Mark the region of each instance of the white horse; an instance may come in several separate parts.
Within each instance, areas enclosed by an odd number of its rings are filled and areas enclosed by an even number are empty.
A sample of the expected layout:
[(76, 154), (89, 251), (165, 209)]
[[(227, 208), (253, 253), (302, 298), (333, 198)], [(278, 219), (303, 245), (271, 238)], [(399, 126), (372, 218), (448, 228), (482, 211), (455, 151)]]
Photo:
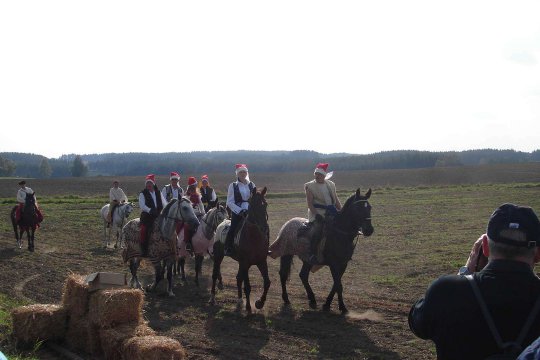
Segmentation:
[(112, 222), (109, 228), (109, 232), (107, 234), (107, 216), (109, 209), (110, 204), (106, 204), (101, 208), (100, 213), (103, 220), (104, 225), (103, 240), (103, 248), (107, 248), (110, 244), (111, 234), (115, 233), (116, 237), (116, 242), (114, 246), (115, 249), (119, 247), (123, 248), (122, 240), (120, 234), (123, 226), (126, 220), (130, 215), (134, 208), (134, 204), (130, 202), (121, 204), (116, 207), (112, 216)]
[[(213, 240), (216, 229), (221, 222), (227, 218), (227, 212), (225, 206), (219, 203), (218, 206), (209, 210), (203, 217), (200, 222), (201, 224), (193, 235), (191, 240), (193, 251), (195, 255), (195, 269), (196, 273), (195, 278), (195, 285), (199, 285), (198, 279), (202, 269), (202, 263), (205, 255), (207, 254), (213, 257)], [(186, 280), (184, 271), (185, 259), (188, 254), (184, 237), (184, 231), (182, 230), (178, 235), (177, 243), (179, 259), (177, 264), (173, 269), (175, 274), (180, 272), (182, 281)]]

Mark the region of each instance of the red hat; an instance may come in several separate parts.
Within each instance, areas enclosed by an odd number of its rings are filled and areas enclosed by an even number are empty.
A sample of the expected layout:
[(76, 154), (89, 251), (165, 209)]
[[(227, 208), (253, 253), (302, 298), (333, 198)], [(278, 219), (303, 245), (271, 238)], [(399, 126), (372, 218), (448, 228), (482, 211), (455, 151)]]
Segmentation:
[(319, 173), (323, 175), (325, 175), (327, 174), (327, 170), (329, 165), (328, 163), (318, 163), (315, 168), (314, 173)]
[(145, 179), (145, 182), (150, 182), (148, 181), (152, 182), (153, 185), (155, 185), (155, 175), (153, 174), (148, 174)]
[(197, 181), (195, 177), (189, 177), (188, 180), (188, 186), (197, 185)]
[(235, 171), (237, 175), (240, 171), (244, 171), (248, 172), (248, 169), (246, 164), (236, 164), (235, 166), (236, 170)]
[(176, 179), (178, 180), (180, 179), (180, 175), (176, 172), (171, 172), (170, 175), (170, 180)]
[(204, 183), (204, 181), (208, 182), (208, 175), (204, 174), (206, 175), (204, 175), (201, 177), (201, 181), (203, 181)]

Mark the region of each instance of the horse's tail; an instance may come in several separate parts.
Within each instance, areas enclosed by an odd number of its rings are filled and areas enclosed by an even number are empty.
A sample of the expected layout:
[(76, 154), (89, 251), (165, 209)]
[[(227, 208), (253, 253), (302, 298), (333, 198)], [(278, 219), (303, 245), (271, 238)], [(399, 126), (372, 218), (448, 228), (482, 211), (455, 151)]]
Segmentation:
[(17, 206), (16, 206), (12, 208), (10, 216), (13, 228), (15, 235), (15, 237), (18, 241), (18, 234), (17, 227), (16, 214)]
[(287, 281), (291, 278), (290, 277), (291, 268), (293, 264), (293, 259), (294, 255), (285, 255), (281, 257), (280, 258), (280, 267), (279, 272), (281, 281)]

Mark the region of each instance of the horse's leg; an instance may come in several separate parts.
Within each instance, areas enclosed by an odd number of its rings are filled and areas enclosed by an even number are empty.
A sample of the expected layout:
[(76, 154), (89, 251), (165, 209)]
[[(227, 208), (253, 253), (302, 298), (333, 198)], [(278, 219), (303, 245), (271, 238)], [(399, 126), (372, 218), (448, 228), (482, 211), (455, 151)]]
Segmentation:
[(168, 290), (168, 296), (170, 297), (174, 297), (175, 295), (173, 292), (173, 279), (172, 270), (174, 263), (174, 259), (170, 259), (172, 260), (167, 261), (167, 267), (166, 265), (167, 270)]
[(34, 251), (35, 245), (34, 247), (35, 233), (35, 229), (32, 225), (30, 232), (31, 231), (30, 239), (31, 243), (31, 251)]
[(260, 299), (255, 302), (255, 305), (257, 309), (262, 309), (265, 303), (268, 291), (271, 283), (270, 279), (268, 275), (268, 266), (266, 260), (265, 261), (257, 265), (263, 277), (264, 285), (264, 289), (263, 294)]
[(25, 231), (26, 231), (28, 246), (28, 250), (32, 252), (34, 249), (33, 250), (33, 245), (31, 241), (31, 235), (30, 231), (31, 227), (27, 227)]
[(202, 271), (202, 265), (204, 257), (201, 255), (196, 255), (195, 258), (195, 282), (196, 286), (199, 286), (199, 275)]
[(108, 222), (104, 221), (104, 227), (103, 236), (103, 240), (102, 245), (104, 249), (108, 246), (106, 245), (107, 235), (107, 223)]
[(318, 308), (317, 307), (315, 296), (309, 283), (309, 275), (312, 265), (309, 264), (303, 261), (303, 265), (299, 275), (304, 286), (306, 291), (309, 302), (309, 304), (310, 308), (314, 309)]
[(159, 283), (164, 277), (164, 268), (162, 265), (161, 260), (157, 262), (153, 263), (155, 275), (154, 283), (147, 287), (147, 291), (151, 292), (155, 291)]
[[(251, 314), (251, 306), (250, 299), (251, 287), (249, 277), (249, 267), (244, 266), (240, 266), (239, 268), (239, 272), (237, 278), (237, 286), (239, 286), (239, 296), (238, 298), (240, 302), (242, 298), (241, 293), (242, 280), (244, 284), (244, 292), (246, 300), (246, 311)], [(240, 281), (238, 278), (239, 275)]]
[(132, 275), (132, 277), (130, 281), (130, 287), (140, 289), (142, 290), (142, 287), (138, 279), (137, 275), (137, 271), (140, 264), (140, 260), (138, 259), (131, 259), (130, 262), (130, 271)]
[(280, 268), (279, 272), (281, 285), (282, 289), (282, 298), (285, 304), (289, 306), (290, 302), (288, 296), (286, 284), (290, 275), (291, 265), (292, 265), (293, 255), (285, 255), (280, 258)]
[(182, 281), (186, 281), (185, 270), (185, 257), (180, 257), (178, 261), (179, 274), (181, 275), (181, 279)]
[(342, 296), (342, 284), (341, 279), (345, 270), (346, 266), (330, 266), (330, 268), (333, 280), (333, 286), (329, 294), (323, 307), (323, 311), (329, 311), (333, 298), (336, 292), (338, 294), (339, 310), (344, 314), (348, 312), (344, 304)]
[(215, 305), (216, 286), (216, 282), (219, 278), (221, 281), (221, 276), (220, 269), (221, 263), (223, 260), (223, 255), (214, 255), (214, 260), (212, 278), (212, 285), (211, 294), (209, 302), (209, 304), (214, 305)]

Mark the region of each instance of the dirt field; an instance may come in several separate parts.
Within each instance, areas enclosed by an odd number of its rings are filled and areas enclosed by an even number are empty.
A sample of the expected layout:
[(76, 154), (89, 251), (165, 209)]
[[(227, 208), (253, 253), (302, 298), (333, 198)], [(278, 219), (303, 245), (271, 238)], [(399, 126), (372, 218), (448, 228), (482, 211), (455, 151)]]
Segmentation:
[[(298, 277), (301, 263), (296, 259), (289, 286), (291, 308), (282, 305), (278, 273), (279, 261), (268, 258), (272, 283), (267, 303), (263, 309), (248, 316), (236, 300), (236, 263), (228, 258), (222, 263), (225, 289), (217, 295), (217, 306), (208, 305), (212, 263), (209, 258), (204, 261), (202, 283), (198, 288), (193, 283), (193, 261), (187, 260), (188, 279), (184, 284), (178, 277), (174, 281), (175, 297), (171, 299), (161, 293), (147, 294), (144, 310), (151, 327), (159, 333), (180, 340), (192, 359), (435, 359), (432, 343), (415, 338), (407, 327), (407, 315), (412, 303), (423, 294), (430, 282), (442, 274), (454, 273), (465, 261), (472, 244), (484, 230), (490, 213), (501, 203), (510, 202), (529, 205), (540, 211), (540, 182), (538, 168), (523, 167), (522, 172), (528, 176), (515, 183), (504, 180), (483, 184), (435, 185), (426, 180), (423, 186), (399, 185), (395, 178), (373, 180), (374, 192), (372, 196), (374, 235), (368, 238), (359, 238), (357, 248), (343, 279), (345, 303), (350, 311), (348, 316), (340, 315), (335, 301), (329, 314), (319, 309), (331, 288), (329, 270), (324, 268), (310, 277), (319, 305), (318, 310), (310, 310), (303, 287)], [(33, 254), (24, 249), (17, 249), (8, 216), (16, 189), (8, 180), (0, 180), (0, 212), (5, 215), (0, 218), (0, 292), (12, 298), (33, 303), (56, 303), (60, 301), (63, 283), (68, 273), (88, 274), (97, 271), (128, 272), (127, 266), (122, 263), (119, 250), (101, 248), (103, 230), (98, 213), (106, 198), (110, 179), (82, 179), (35, 180), (29, 185), (37, 191), (45, 221), (36, 236), (36, 250)], [(286, 179), (269, 176), (254, 179), (257, 184), (269, 186), (269, 218), (273, 240), (281, 225), (292, 216), (305, 216), (305, 201), (301, 190), (303, 182), (309, 180), (302, 176)], [(362, 173), (351, 174), (348, 178), (342, 178), (340, 198), (344, 201), (358, 184), (362, 185)], [(257, 269), (250, 270), (253, 303), (261, 293), (262, 281)], [(138, 179), (120, 179), (128, 186), (130, 199), (136, 192)], [(152, 270), (147, 266), (141, 270), (145, 282), (152, 282)], [(37, 358), (47, 358), (50, 354), (39, 352)], [(438, 179), (444, 175), (433, 172), (433, 177)], [(480, 175), (471, 173), (468, 178)]]

